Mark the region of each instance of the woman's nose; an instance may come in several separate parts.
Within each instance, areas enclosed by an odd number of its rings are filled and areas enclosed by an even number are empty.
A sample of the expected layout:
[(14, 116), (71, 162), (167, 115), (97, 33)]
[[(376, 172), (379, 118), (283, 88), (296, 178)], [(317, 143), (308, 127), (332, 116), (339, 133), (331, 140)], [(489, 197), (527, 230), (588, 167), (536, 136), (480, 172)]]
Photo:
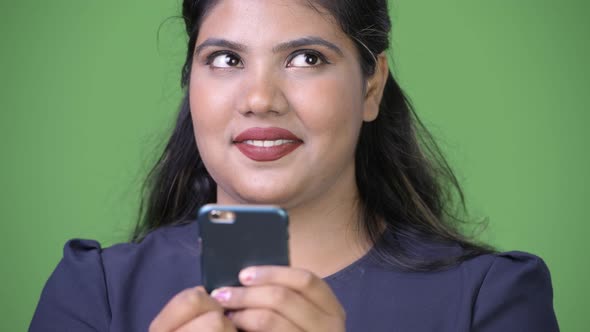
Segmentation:
[(279, 73), (275, 73), (267, 69), (261, 69), (246, 75), (244, 81), (244, 94), (240, 103), (239, 110), (243, 115), (281, 115), (288, 111), (288, 103), (283, 90), (284, 83), (281, 78)]

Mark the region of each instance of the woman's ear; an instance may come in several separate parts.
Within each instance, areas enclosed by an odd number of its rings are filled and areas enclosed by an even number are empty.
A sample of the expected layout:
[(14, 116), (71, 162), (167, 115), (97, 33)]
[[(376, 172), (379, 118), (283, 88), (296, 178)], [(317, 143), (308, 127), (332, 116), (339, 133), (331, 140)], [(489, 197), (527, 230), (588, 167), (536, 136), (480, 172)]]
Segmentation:
[(384, 51), (377, 56), (377, 63), (374, 74), (368, 78), (366, 89), (363, 114), (363, 120), (367, 122), (373, 121), (377, 118), (379, 111), (379, 107), (383, 94), (384, 89), (389, 73), (387, 58)]

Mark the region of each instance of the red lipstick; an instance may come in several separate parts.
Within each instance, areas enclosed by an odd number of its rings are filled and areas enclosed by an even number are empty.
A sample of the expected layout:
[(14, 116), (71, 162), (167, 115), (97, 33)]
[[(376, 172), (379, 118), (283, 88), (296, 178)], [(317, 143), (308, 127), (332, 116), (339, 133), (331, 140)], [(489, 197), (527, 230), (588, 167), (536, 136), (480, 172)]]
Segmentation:
[(255, 127), (244, 131), (234, 138), (233, 142), (240, 151), (247, 157), (255, 161), (265, 162), (277, 160), (289, 154), (303, 144), (303, 141), (294, 134), (286, 129), (274, 127), (264, 128)]

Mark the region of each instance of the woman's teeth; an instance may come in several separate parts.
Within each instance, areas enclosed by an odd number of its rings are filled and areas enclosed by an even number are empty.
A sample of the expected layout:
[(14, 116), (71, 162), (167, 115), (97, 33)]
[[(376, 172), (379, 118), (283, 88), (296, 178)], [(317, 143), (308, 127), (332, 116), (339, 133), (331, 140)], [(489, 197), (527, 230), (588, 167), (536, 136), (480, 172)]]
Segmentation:
[(271, 147), (295, 142), (292, 140), (278, 139), (280, 140), (246, 140), (242, 143), (259, 147)]

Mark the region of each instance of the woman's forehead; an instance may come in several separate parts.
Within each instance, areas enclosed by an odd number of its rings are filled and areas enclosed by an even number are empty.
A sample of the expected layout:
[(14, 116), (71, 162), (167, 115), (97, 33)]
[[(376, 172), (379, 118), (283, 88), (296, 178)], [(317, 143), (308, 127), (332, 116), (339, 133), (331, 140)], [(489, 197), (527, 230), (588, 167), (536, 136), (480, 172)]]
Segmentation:
[(244, 43), (268, 41), (272, 40), (276, 42), (308, 36), (319, 36), (331, 40), (346, 39), (346, 36), (332, 16), (328, 14), (317, 6), (312, 6), (309, 0), (220, 0), (209, 10), (200, 26), (198, 40), (214, 37), (220, 37), (243, 41)]

